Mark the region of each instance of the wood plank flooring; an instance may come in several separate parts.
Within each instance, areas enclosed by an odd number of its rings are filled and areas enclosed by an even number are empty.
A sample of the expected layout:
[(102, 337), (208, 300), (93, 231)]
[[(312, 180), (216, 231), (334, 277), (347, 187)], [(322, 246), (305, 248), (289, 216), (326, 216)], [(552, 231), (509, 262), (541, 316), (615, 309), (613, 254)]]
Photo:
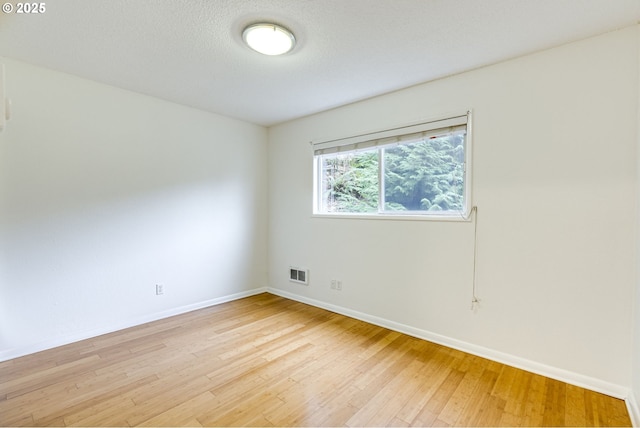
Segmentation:
[(0, 363), (0, 426), (502, 426), (630, 426), (630, 419), (623, 401), (411, 337), (347, 317), (268, 294), (262, 294)]

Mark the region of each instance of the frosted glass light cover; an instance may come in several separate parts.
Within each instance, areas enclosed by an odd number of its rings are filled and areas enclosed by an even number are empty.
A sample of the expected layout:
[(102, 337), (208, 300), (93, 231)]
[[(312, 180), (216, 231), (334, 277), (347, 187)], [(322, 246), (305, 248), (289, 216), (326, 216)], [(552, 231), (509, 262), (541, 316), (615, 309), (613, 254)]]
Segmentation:
[(243, 38), (249, 47), (258, 52), (267, 55), (281, 55), (290, 51), (293, 47), (295, 43), (295, 37), (290, 31), (280, 26), (273, 24), (255, 24), (246, 28), (243, 32)]

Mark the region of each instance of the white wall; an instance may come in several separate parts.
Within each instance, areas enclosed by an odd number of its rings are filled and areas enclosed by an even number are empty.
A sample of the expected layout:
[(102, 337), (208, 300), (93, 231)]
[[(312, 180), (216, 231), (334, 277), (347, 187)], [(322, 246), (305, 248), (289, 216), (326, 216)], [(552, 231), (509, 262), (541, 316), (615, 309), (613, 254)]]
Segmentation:
[[(1, 359), (207, 304), (229, 296), (248, 293), (266, 285), (266, 132), (264, 128), (6, 59), (6, 89), (13, 102), (13, 117), (0, 137), (0, 348)], [(165, 284), (165, 295), (155, 296), (155, 283)]]
[[(269, 281), (275, 291), (408, 326), (474, 349), (485, 349), (565, 375), (579, 383), (622, 396), (630, 386), (634, 267), (636, 179), (636, 131), (638, 92), (638, 76), (636, 27), (621, 30), (286, 123), (269, 129), (270, 212), (269, 221)], [(461, 111), (474, 111), (474, 201), (479, 209), (478, 238), (478, 293), (482, 305), (476, 313), (470, 311), (473, 224), (457, 223), (312, 218), (312, 153), (308, 141), (325, 137), (339, 137)], [(288, 265), (309, 267), (311, 282), (307, 288), (287, 281)], [(329, 289), (330, 278), (343, 280), (343, 292)]]
[[(636, 281), (634, 307), (634, 318), (633, 323), (634, 331), (632, 357), (633, 364), (632, 389), (632, 393), (628, 400), (632, 419), (634, 426), (640, 426), (640, 167), (638, 167), (637, 198), (636, 213), (637, 217), (636, 230)], [(639, 85), (637, 111), (637, 121), (636, 125), (637, 139), (637, 165), (640, 166), (640, 83)], [(640, 69), (640, 25), (637, 26), (638, 48), (638, 60)], [(638, 78), (640, 82), (640, 72)]]

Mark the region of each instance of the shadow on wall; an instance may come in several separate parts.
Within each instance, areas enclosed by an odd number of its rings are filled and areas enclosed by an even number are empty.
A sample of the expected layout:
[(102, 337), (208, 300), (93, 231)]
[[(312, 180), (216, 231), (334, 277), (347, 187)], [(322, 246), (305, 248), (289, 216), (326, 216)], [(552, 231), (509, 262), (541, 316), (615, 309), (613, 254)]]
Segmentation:
[[(98, 328), (116, 321), (237, 292), (238, 284), (249, 284), (253, 279), (249, 269), (242, 269), (251, 253), (253, 231), (248, 226), (250, 209), (242, 197), (242, 190), (232, 185), (194, 185), (176, 187), (138, 197), (107, 204), (89, 206), (72, 213), (59, 213), (3, 228), (1, 242), (5, 248), (3, 260), (3, 285), (3, 301), (12, 303), (5, 313), (12, 327), (2, 333), (0, 345), (24, 345), (42, 340), (44, 331), (49, 336), (62, 336), (87, 327)], [(162, 283), (165, 287), (165, 296), (155, 296), (155, 283)]]

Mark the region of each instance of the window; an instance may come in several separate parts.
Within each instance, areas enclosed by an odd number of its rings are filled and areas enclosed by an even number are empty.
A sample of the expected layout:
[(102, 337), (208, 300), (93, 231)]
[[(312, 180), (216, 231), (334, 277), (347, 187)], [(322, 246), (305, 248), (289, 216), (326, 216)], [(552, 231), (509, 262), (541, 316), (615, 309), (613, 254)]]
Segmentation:
[(405, 216), (467, 218), (470, 204), (468, 118), (468, 114), (450, 118), (337, 140), (333, 140), (314, 144), (314, 174), (315, 178), (314, 213), (324, 215)]

